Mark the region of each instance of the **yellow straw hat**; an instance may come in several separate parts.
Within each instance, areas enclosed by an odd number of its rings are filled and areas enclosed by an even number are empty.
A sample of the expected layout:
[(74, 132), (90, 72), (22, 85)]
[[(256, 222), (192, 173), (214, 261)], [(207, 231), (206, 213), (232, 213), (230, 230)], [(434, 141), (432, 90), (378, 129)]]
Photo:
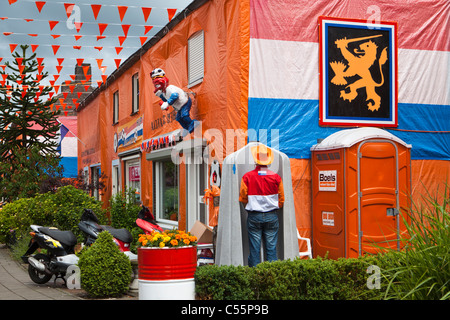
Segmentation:
[(251, 152), (255, 162), (259, 165), (268, 165), (272, 163), (274, 158), (273, 154), (271, 149), (264, 145), (261, 144), (256, 146), (251, 147)]

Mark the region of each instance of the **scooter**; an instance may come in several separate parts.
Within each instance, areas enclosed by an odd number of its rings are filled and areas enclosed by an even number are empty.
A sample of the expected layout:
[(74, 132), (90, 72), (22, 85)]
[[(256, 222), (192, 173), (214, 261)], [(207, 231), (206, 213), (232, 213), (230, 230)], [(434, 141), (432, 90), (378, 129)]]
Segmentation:
[(143, 206), (142, 204), (142, 208), (139, 212), (136, 221), (137, 226), (141, 228), (145, 233), (146, 234), (150, 234), (154, 231), (161, 232), (163, 232), (163, 230), (156, 222), (156, 220), (151, 212), (148, 207)]
[(118, 246), (120, 251), (127, 255), (129, 259), (137, 259), (137, 255), (130, 251), (130, 245), (133, 240), (131, 233), (125, 228), (117, 229), (107, 225), (99, 225), (99, 221), (94, 212), (90, 209), (84, 209), (81, 219), (78, 225), (79, 229), (81, 230), (85, 237), (84, 245), (89, 246), (93, 244), (98, 237), (99, 233), (103, 231), (107, 231), (113, 236), (113, 240)]
[[(47, 283), (55, 274), (56, 278), (61, 278), (66, 282), (65, 276), (69, 266), (78, 264), (78, 258), (74, 253), (74, 248), (77, 243), (75, 235), (70, 231), (62, 231), (53, 227), (44, 227), (36, 225), (31, 225), (32, 232), (29, 233), (32, 235), (28, 249), (22, 258), (24, 262), (29, 264), (28, 271), (30, 277), (32, 281), (38, 284), (42, 284)], [(47, 254), (39, 253), (32, 255), (38, 248), (46, 249)]]

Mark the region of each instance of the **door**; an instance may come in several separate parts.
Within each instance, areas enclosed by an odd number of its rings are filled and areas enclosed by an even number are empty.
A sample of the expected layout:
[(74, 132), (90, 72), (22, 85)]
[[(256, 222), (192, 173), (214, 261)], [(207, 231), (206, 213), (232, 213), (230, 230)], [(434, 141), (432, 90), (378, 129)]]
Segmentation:
[(359, 243), (359, 255), (363, 254), (367, 252), (373, 253), (379, 251), (381, 247), (385, 247), (398, 248), (399, 243), (398, 238), (399, 219), (398, 212), (399, 208), (398, 189), (398, 152), (397, 147), (394, 142), (383, 140), (368, 140), (360, 144), (358, 148), (358, 221)]

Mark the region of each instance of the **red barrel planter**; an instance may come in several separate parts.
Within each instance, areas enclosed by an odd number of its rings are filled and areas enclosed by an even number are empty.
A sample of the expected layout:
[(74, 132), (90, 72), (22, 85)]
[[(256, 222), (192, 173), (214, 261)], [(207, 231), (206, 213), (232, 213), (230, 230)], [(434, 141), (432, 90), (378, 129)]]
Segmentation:
[(197, 246), (188, 246), (186, 247), (177, 247), (173, 248), (167, 247), (162, 248), (150, 247), (144, 247), (138, 248), (138, 265), (139, 293), (140, 299), (146, 300), (161, 299), (191, 299), (195, 298), (195, 289), (194, 276), (197, 265)]

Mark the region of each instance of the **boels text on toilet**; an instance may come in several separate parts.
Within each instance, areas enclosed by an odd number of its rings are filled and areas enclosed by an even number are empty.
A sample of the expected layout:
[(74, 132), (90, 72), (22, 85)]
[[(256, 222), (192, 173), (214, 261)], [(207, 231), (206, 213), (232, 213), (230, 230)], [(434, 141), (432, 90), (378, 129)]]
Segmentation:
[(319, 171), (319, 191), (336, 191), (336, 187), (337, 179), (336, 180), (337, 171), (335, 170), (331, 170), (329, 171)]

